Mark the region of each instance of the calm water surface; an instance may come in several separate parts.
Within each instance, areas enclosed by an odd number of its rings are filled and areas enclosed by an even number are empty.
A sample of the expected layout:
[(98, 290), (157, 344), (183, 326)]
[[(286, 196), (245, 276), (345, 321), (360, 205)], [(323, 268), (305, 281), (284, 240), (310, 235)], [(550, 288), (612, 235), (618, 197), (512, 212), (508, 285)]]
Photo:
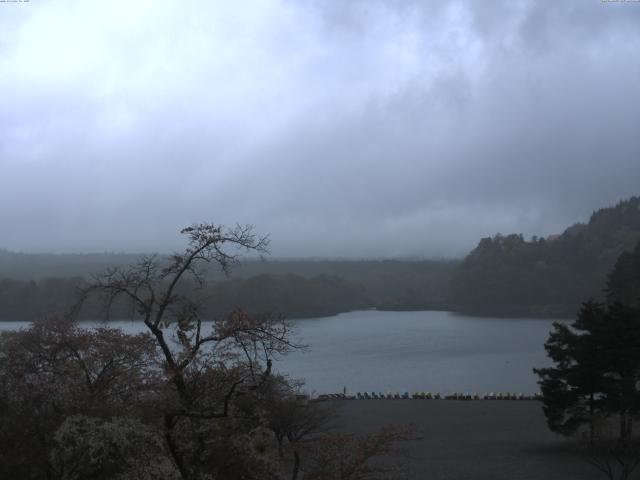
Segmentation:
[[(434, 311), (407, 312), (357, 311), (329, 317), (293, 321), (297, 341), (310, 346), (306, 351), (292, 353), (276, 362), (275, 369), (294, 378), (305, 378), (307, 391), (319, 393), (341, 392), (345, 386), (349, 394), (359, 391), (427, 391), (447, 393), (452, 391), (487, 392), (517, 392), (532, 393), (537, 391), (536, 378), (531, 368), (549, 365), (543, 345), (551, 328), (552, 320), (473, 317)], [(144, 324), (124, 321), (114, 321), (109, 323), (128, 332), (143, 331)], [(25, 322), (0, 323), (0, 329), (14, 329), (29, 324)], [(94, 321), (82, 325), (96, 325)]]

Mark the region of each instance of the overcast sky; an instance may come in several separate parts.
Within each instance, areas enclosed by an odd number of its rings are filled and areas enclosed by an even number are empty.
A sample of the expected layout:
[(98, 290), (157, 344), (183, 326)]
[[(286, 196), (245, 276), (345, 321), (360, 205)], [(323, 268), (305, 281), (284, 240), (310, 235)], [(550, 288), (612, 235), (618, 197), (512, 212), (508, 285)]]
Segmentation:
[(483, 236), (513, 232), (542, 235), (557, 233), (576, 221), (585, 221), (592, 210), (640, 193), (640, 3), (591, 0), (559, 1), (263, 0), (240, 2), (135, 0), (77, 1), (32, 0), (27, 3), (0, 3), (0, 248), (39, 252), (164, 250), (181, 246), (177, 230), (193, 222), (252, 223), (259, 232), (271, 234), (274, 256), (457, 256), (466, 253)]

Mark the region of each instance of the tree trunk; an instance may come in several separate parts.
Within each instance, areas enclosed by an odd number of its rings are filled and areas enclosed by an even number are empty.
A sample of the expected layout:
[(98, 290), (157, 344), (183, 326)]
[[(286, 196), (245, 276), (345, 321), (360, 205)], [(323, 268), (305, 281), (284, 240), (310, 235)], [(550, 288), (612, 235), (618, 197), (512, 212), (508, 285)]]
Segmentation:
[(292, 474), (292, 480), (296, 480), (298, 479), (300, 463), (300, 457), (298, 452), (294, 448), (293, 452), (294, 458), (294, 462)]
[(589, 407), (590, 420), (589, 425), (589, 442), (590, 448), (594, 448), (595, 436), (595, 427), (594, 422), (595, 424), (594, 409), (594, 396), (593, 392), (590, 394)]
[(174, 420), (170, 415), (165, 415), (165, 439), (170, 453), (173, 460), (181, 475), (184, 480), (189, 480), (191, 477), (182, 457), (178, 451), (178, 448), (173, 439), (172, 435), (172, 431), (174, 424)]
[(624, 409), (620, 409), (620, 437), (619, 439), (624, 448), (627, 444), (629, 439), (628, 422), (628, 412)]

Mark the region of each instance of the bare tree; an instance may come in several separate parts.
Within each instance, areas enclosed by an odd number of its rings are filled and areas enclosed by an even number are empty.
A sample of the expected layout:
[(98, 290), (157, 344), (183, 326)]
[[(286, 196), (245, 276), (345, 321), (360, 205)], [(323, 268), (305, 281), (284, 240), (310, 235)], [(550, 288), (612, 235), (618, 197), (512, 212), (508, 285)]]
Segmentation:
[(268, 428), (273, 432), (277, 445), (279, 458), (283, 461), (290, 461), (291, 479), (295, 480), (299, 478), (301, 463), (301, 455), (307, 444), (313, 443), (327, 434), (336, 426), (335, 421), (338, 414), (338, 403), (311, 401), (300, 391), (303, 383), (287, 381), (281, 376), (273, 376), (265, 393), (264, 409)]
[(117, 299), (125, 299), (142, 319), (144, 324), (155, 339), (162, 355), (164, 372), (175, 393), (175, 401), (165, 407), (164, 420), (167, 445), (183, 478), (199, 478), (206, 467), (205, 457), (207, 428), (216, 429), (207, 421), (226, 418), (232, 415), (234, 399), (258, 390), (271, 373), (272, 357), (298, 347), (289, 340), (290, 330), (284, 319), (267, 316), (254, 316), (238, 310), (223, 318), (213, 319), (209, 330), (205, 329), (196, 294), (206, 285), (204, 265), (215, 264), (227, 274), (238, 261), (241, 252), (267, 253), (268, 237), (256, 237), (251, 226), (238, 226), (231, 228), (205, 223), (183, 229), (181, 233), (186, 236), (188, 245), (184, 252), (174, 254), (164, 259), (154, 256), (143, 257), (137, 263), (126, 268), (113, 268), (96, 277), (83, 292), (83, 298), (96, 293), (103, 295), (108, 309)]
[(376, 432), (360, 436), (342, 433), (324, 436), (306, 447), (304, 480), (398, 480), (408, 478), (407, 465), (405, 461), (408, 457), (408, 453), (398, 446), (399, 443), (417, 439), (416, 430), (413, 425), (388, 425)]
[(266, 252), (267, 239), (255, 237), (250, 227), (227, 228), (202, 223), (183, 230), (188, 243), (184, 252), (166, 257), (148, 256), (125, 268), (113, 268), (96, 277), (83, 291), (83, 300), (93, 295), (103, 298), (108, 309), (116, 302), (126, 301), (140, 317), (148, 332), (132, 336), (113, 328), (83, 329), (70, 319), (55, 319), (36, 323), (23, 332), (0, 333), (0, 476), (10, 478), (45, 478), (65, 480), (84, 478), (140, 478), (198, 480), (272, 479), (277, 480), (306, 478), (347, 480), (389, 478), (390, 469), (377, 458), (395, 454), (394, 442), (407, 438), (407, 430), (390, 428), (364, 437), (327, 433), (326, 426), (336, 413), (319, 403), (302, 400), (296, 384), (272, 373), (272, 359), (298, 346), (290, 340), (290, 326), (280, 317), (250, 315), (240, 309), (205, 323), (199, 307), (206, 281), (204, 266), (211, 263), (228, 272), (242, 251)]

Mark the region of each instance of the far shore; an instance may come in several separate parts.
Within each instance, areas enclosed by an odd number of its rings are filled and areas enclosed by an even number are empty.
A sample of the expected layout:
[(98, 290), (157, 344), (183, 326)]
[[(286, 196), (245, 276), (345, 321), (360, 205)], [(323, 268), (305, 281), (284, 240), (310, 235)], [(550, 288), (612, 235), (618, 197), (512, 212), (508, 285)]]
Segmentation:
[[(299, 313), (291, 316), (281, 312), (274, 312), (289, 320), (311, 320), (330, 317), (360, 311), (405, 312), (420, 312), (427, 311), (448, 312), (459, 315), (473, 317), (522, 319), (567, 320), (574, 318), (577, 313), (577, 308), (573, 309), (569, 307), (558, 308), (539, 306), (534, 308), (524, 307), (493, 308), (475, 307), (466, 307), (439, 304), (435, 305), (415, 306), (389, 305), (340, 311), (329, 311), (313, 313)], [(0, 318), (0, 323), (33, 322), (35, 318), (27, 319), (9, 318)], [(128, 318), (112, 319), (109, 321), (122, 321), (141, 322), (142, 318)], [(85, 322), (106, 321), (102, 319), (95, 319), (79, 318), (78, 322)], [(49, 316), (55, 316), (55, 313)], [(206, 319), (202, 321), (211, 321)]]

